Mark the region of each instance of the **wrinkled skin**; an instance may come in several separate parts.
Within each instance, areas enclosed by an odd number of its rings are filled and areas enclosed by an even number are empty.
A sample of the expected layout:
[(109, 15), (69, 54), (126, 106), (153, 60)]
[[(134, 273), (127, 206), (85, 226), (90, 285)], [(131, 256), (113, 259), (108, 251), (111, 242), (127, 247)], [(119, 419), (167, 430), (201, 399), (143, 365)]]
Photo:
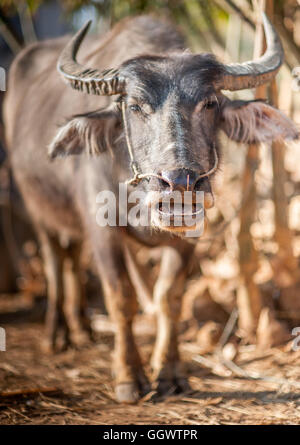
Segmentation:
[[(158, 334), (151, 361), (155, 386), (162, 394), (173, 388), (177, 391), (186, 390), (188, 385), (178, 351), (177, 330), (183, 291), (193, 247), (184, 237), (187, 228), (161, 227), (156, 219), (152, 220), (153, 228), (115, 227), (99, 227), (96, 223), (96, 195), (102, 190), (118, 191), (118, 184), (132, 176), (120, 108), (123, 100), (135, 160), (143, 173), (156, 172), (160, 177), (141, 181), (137, 188), (147, 192), (145, 206), (157, 199), (157, 193), (169, 194), (173, 189), (182, 192), (188, 189), (205, 192), (205, 208), (213, 205), (212, 176), (198, 180), (200, 174), (209, 170), (213, 162), (213, 147), (220, 154), (217, 141), (218, 130), (223, 130), (233, 139), (245, 142), (267, 140), (280, 136), (294, 139), (298, 134), (293, 124), (277, 110), (261, 102), (230, 101), (218, 91), (214, 90), (212, 81), (222, 74), (222, 69), (213, 56), (182, 53), (184, 43), (175, 29), (147, 16), (121, 22), (100, 43), (96, 38), (85, 41), (82, 48), (83, 62), (100, 69), (120, 65), (127, 78), (126, 94), (116, 98), (98, 97), (82, 95), (69, 89), (59, 78), (55, 68), (57, 58), (66, 40), (60, 39), (33, 45), (18, 56), (11, 69), (5, 107), (6, 139), (15, 176), (41, 241), (48, 283), (49, 305), (46, 322), (48, 347), (55, 347), (59, 317), (63, 321), (65, 341), (84, 340), (84, 310), (78, 311), (79, 303), (82, 299), (79, 280), (78, 251), (83, 240), (90, 243), (105, 295), (107, 308), (116, 325), (114, 370), (117, 400), (131, 404), (150, 389), (132, 333), (132, 325), (137, 309), (135, 291), (127, 269), (123, 250), (129, 236), (149, 246), (165, 246), (160, 275), (154, 289), (154, 300), (157, 307)], [(65, 294), (63, 283), (69, 283)], [(48, 155), (56, 160), (50, 163)], [(85, 153), (96, 154), (88, 158)], [(80, 155), (60, 159), (73, 154)]]

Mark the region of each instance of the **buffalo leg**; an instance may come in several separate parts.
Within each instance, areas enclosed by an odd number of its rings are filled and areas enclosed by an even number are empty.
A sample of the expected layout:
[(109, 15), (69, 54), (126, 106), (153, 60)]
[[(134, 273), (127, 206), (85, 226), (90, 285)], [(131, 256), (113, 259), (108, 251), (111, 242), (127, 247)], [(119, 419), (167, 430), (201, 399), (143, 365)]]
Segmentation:
[(71, 243), (66, 252), (67, 255), (64, 262), (64, 270), (63, 274), (64, 284), (64, 311), (69, 333), (69, 342), (74, 345), (79, 346), (88, 343), (92, 335), (90, 324), (86, 314), (86, 302), (85, 287), (81, 278), (80, 260), (81, 244), (79, 243)]
[(48, 234), (46, 230), (38, 229), (38, 235), (40, 240), (46, 278), (47, 284), (47, 300), (46, 323), (46, 338), (44, 342), (44, 349), (50, 352), (55, 350), (57, 341), (59, 322), (62, 322), (64, 341), (68, 336), (68, 328), (63, 310), (63, 265), (64, 257), (62, 249), (57, 238)]
[(154, 288), (154, 302), (156, 306), (157, 320), (157, 336), (151, 362), (158, 393), (162, 394), (172, 391), (180, 392), (189, 389), (187, 378), (186, 378), (183, 365), (180, 360), (178, 345), (178, 328), (181, 309), (181, 303), (187, 270), (188, 256), (188, 249), (185, 255), (182, 255), (173, 248), (165, 248), (163, 252), (160, 274)]
[(125, 263), (124, 254), (120, 247), (125, 240), (120, 239), (120, 234), (118, 231), (118, 239), (113, 239), (111, 228), (105, 235), (101, 236), (101, 250), (96, 251), (96, 260), (101, 278), (107, 310), (115, 325), (114, 371), (116, 386), (115, 390), (117, 401), (125, 403), (136, 403), (139, 397), (149, 391), (149, 384), (144, 372), (141, 360), (134, 338), (132, 328), (133, 321), (138, 307), (135, 292), (129, 278)]

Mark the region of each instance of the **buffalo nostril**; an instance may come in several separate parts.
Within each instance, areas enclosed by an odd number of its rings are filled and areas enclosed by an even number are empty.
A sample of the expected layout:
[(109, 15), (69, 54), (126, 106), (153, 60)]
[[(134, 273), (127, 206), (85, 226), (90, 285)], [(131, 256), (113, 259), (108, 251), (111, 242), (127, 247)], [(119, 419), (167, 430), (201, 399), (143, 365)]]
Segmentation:
[(161, 171), (161, 178), (160, 185), (163, 186), (165, 190), (170, 189), (173, 191), (178, 191), (182, 193), (186, 191), (194, 191), (195, 186), (195, 182), (198, 176), (197, 172), (182, 168), (184, 169), (177, 169), (166, 171)]
[(171, 186), (170, 182), (166, 179), (162, 178), (164, 177), (159, 177), (159, 182), (160, 186), (164, 189), (170, 189), (171, 187)]
[(202, 187), (205, 181), (203, 178), (201, 178), (197, 180), (194, 185), (194, 191), (200, 191), (201, 189), (201, 185)]

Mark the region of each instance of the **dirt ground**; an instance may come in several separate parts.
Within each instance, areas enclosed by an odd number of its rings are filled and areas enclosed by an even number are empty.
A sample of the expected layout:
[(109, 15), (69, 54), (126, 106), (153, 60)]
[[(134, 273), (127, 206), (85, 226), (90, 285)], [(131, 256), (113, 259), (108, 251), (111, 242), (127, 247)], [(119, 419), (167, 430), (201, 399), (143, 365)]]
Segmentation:
[[(197, 344), (182, 340), (181, 345), (181, 352), (187, 364), (193, 391), (187, 394), (171, 395), (160, 400), (152, 393), (136, 406), (123, 406), (115, 403), (111, 370), (113, 338), (112, 326), (106, 316), (100, 316), (101, 328), (96, 343), (79, 350), (71, 350), (50, 356), (43, 353), (40, 346), (43, 335), (43, 322), (29, 322), (27, 317), (16, 317), (13, 323), (7, 319), (5, 325), (7, 340), (6, 352), (0, 352), (0, 424), (174, 424), (188, 425), (199, 424), (300, 424), (300, 389), (299, 378), (300, 352), (292, 352), (290, 344), (263, 352), (250, 345), (241, 346), (234, 363), (246, 373), (256, 372), (267, 378), (271, 377), (271, 381), (254, 380), (250, 378), (240, 376), (221, 365), (213, 355), (199, 356)], [(154, 338), (154, 322), (140, 315), (135, 326), (138, 341), (147, 370)]]

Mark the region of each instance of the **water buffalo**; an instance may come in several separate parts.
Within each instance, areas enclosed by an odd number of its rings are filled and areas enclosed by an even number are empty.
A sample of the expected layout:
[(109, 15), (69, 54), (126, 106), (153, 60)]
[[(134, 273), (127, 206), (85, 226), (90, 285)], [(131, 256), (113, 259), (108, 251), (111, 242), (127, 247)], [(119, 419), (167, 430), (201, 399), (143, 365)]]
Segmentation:
[[(93, 250), (95, 262), (103, 287), (107, 308), (116, 325), (114, 364), (117, 400), (129, 403), (137, 401), (150, 388), (132, 332), (132, 325), (137, 309), (135, 293), (126, 265), (124, 249), (130, 237), (150, 246), (165, 246), (160, 275), (154, 290), (154, 299), (157, 306), (157, 338), (151, 362), (156, 388), (161, 394), (173, 387), (178, 391), (187, 389), (188, 383), (178, 353), (177, 328), (185, 276), (194, 247), (185, 237), (193, 227), (173, 225), (173, 206), (166, 210), (160, 206), (160, 197), (178, 191), (204, 192), (204, 208), (212, 207), (214, 201), (211, 183), (219, 164), (218, 134), (221, 129), (233, 140), (244, 142), (269, 141), (278, 137), (293, 139), (297, 137), (297, 130), (293, 123), (279, 111), (262, 101), (229, 100), (221, 91), (251, 88), (264, 84), (274, 77), (283, 62), (283, 49), (272, 24), (264, 16), (264, 26), (267, 42), (266, 53), (258, 60), (227, 65), (220, 63), (212, 54), (193, 54), (187, 51), (183, 39), (174, 26), (149, 16), (142, 16), (121, 21), (104, 38), (87, 37), (88, 24), (70, 40), (64, 38), (33, 44), (19, 54), (11, 67), (4, 110), (7, 144), (14, 173), (41, 242), (48, 285), (49, 304), (46, 320), (47, 339), (52, 347), (55, 343), (59, 313), (64, 323), (66, 336), (74, 340), (83, 335), (81, 310), (75, 311), (71, 299), (81, 301), (78, 256), (82, 240), (88, 240)], [(99, 191), (108, 190), (118, 195), (118, 184), (129, 179), (129, 191), (135, 188), (145, 193), (144, 206), (153, 205), (151, 227), (117, 226), (100, 227), (96, 222), (97, 205), (96, 200)], [(161, 224), (159, 216), (171, 216), (169, 226)], [(80, 47), (82, 65), (75, 60)], [(74, 89), (83, 93), (75, 92), (61, 81), (60, 76)]]

